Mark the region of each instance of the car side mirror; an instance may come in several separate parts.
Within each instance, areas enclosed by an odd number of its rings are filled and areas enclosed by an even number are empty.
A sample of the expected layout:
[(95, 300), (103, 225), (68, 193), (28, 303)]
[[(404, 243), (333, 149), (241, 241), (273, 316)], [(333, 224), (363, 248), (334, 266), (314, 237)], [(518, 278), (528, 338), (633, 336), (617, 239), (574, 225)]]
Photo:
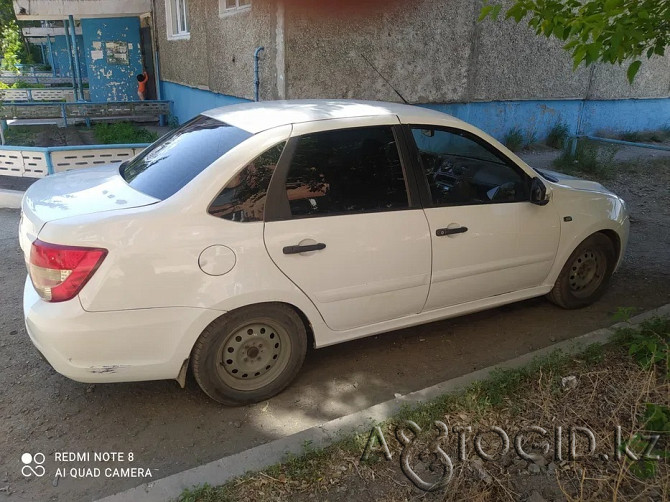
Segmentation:
[(548, 204), (549, 200), (547, 196), (547, 191), (545, 185), (537, 176), (531, 180), (530, 193), (530, 202), (537, 205), (542, 206)]

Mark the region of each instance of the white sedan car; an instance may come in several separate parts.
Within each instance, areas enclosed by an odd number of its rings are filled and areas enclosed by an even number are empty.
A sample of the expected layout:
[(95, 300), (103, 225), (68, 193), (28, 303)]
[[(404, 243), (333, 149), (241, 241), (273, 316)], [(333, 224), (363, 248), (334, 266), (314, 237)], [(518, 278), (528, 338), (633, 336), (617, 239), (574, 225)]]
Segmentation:
[(250, 103), (210, 110), (164, 137), (127, 163), (52, 175), (31, 185), (23, 200), (20, 240), (30, 274), (23, 291), (26, 328), (34, 344), (58, 372), (80, 382), (118, 382), (176, 378), (182, 385), (189, 370), (209, 397), (227, 405), (265, 400), (283, 390), (299, 372), (309, 343), (319, 347), (451, 317), (542, 295), (564, 308), (580, 308), (599, 298), (622, 259), (629, 233), (629, 220), (623, 200), (596, 183), (532, 169), (500, 143), (473, 126), (442, 113), (418, 107), (378, 102), (318, 100)]

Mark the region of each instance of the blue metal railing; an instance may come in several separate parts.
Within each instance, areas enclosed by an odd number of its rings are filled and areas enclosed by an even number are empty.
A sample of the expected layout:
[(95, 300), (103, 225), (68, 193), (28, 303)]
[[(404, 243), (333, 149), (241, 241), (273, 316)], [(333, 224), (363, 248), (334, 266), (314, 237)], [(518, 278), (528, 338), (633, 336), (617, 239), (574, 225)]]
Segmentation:
[(592, 141), (614, 144), (639, 148), (644, 148), (665, 151), (670, 151), (670, 146), (666, 145), (649, 143), (629, 142), (631, 141), (620, 140), (587, 135), (578, 135), (570, 138), (570, 152), (573, 157), (576, 153), (578, 139), (586, 139)]
[[(67, 127), (68, 118), (80, 118), (89, 119), (95, 117), (105, 118), (135, 116), (158, 116), (162, 124), (165, 123), (166, 116), (170, 113), (172, 101), (144, 100), (146, 101), (116, 101), (92, 102), (88, 101), (70, 102), (25, 102), (5, 104), (0, 109), (0, 119), (4, 120), (11, 119), (46, 119), (61, 118)], [(28, 109), (32, 107), (39, 107), (39, 111), (32, 113), (28, 112), (22, 113), (22, 109)]]

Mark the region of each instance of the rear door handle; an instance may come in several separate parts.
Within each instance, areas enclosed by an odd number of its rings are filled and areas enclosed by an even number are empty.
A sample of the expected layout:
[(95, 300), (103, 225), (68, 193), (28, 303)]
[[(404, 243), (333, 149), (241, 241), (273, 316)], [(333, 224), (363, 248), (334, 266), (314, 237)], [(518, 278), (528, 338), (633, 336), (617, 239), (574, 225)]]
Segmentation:
[(283, 254), (297, 254), (306, 252), (322, 250), (326, 248), (326, 243), (316, 243), (318, 244), (303, 245), (299, 245), (287, 246), (283, 248)]
[(436, 236), (444, 236), (457, 234), (464, 233), (468, 231), (468, 227), (460, 226), (462, 227), (448, 228), (441, 228), (436, 230)]

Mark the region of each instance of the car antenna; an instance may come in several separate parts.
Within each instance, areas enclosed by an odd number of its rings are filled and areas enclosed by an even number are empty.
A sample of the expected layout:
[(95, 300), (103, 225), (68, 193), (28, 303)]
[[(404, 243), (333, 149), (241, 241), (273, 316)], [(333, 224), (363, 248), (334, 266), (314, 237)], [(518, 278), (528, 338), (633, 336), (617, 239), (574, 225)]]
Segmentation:
[(363, 54), (359, 54), (364, 60), (389, 86), (400, 98), (405, 104), (410, 104), (400, 93), (379, 71)]

